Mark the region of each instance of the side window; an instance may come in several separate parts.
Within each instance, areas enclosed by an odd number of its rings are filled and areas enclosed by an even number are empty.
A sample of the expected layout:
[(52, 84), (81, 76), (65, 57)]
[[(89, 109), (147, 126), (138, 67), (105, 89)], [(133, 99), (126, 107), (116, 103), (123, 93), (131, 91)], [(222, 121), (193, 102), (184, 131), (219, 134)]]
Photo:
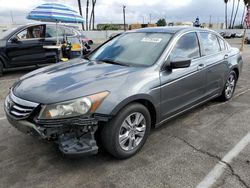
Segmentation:
[(220, 45), (221, 52), (222, 51), (226, 50), (226, 45), (224, 41), (220, 38), (218, 36), (218, 40)]
[(194, 59), (200, 57), (200, 52), (198, 40), (196, 33), (192, 32), (194, 33), (189, 33), (182, 36), (177, 42), (170, 55), (171, 59), (182, 58), (189, 58)]
[(216, 53), (220, 51), (220, 46), (217, 39), (216, 35), (209, 33), (205, 32), (201, 32), (203, 33), (200, 33), (202, 46), (203, 46), (203, 54), (201, 55), (210, 55)]
[(42, 26), (33, 26), (26, 29), (20, 32), (16, 35), (19, 40), (31, 39), (42, 38), (44, 37), (44, 26), (40, 25)]
[(47, 25), (46, 28), (45, 37), (48, 38), (57, 37), (58, 34), (58, 38), (59, 37), (63, 36), (63, 33), (60, 27), (59, 26), (57, 30), (56, 31), (56, 26), (52, 25)]

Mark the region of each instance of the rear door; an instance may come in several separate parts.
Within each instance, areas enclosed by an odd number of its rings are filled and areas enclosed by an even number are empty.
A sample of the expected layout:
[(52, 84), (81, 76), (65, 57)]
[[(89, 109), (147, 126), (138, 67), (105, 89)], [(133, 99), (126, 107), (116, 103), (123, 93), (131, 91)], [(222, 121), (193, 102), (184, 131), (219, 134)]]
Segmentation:
[(205, 91), (205, 73), (204, 69), (205, 67), (201, 58), (200, 50), (197, 35), (194, 31), (183, 35), (177, 42), (174, 47), (170, 54), (170, 61), (180, 58), (183, 59), (192, 59), (190, 67), (186, 68), (175, 69), (169, 70), (165, 70), (161, 71), (160, 75), (161, 85), (161, 114), (162, 120), (170, 117), (178, 112), (183, 110), (197, 103), (204, 97)]
[[(45, 53), (45, 49), (43, 48), (44, 38), (44, 25), (37, 25), (35, 26), (31, 26), (24, 29), (15, 34), (7, 41), (6, 50), (6, 54), (10, 62), (9, 62), (13, 67), (24, 66), (32, 65), (41, 64), (46, 62)], [(16, 36), (17, 40), (18, 41), (14, 41), (10, 39), (15, 38)]]
[(228, 66), (227, 57), (228, 59), (226, 47), (224, 42), (219, 36), (218, 38), (216, 34), (207, 32), (201, 32), (200, 31), (199, 36), (201, 43), (202, 50), (201, 51), (204, 61), (204, 63), (206, 67), (206, 94), (207, 96), (211, 96), (219, 94), (224, 84), (224, 79), (227, 74)]

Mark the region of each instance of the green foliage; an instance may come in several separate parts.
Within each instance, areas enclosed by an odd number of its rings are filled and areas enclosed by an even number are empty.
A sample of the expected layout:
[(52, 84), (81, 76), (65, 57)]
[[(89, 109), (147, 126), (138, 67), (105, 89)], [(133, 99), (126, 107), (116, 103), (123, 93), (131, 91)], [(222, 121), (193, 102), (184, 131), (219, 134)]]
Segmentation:
[(163, 19), (159, 19), (156, 24), (158, 26), (166, 26), (167, 24), (166, 25), (166, 21), (163, 17)]
[(104, 25), (99, 25), (97, 26), (98, 30), (119, 30), (119, 26), (111, 24), (102, 24)]

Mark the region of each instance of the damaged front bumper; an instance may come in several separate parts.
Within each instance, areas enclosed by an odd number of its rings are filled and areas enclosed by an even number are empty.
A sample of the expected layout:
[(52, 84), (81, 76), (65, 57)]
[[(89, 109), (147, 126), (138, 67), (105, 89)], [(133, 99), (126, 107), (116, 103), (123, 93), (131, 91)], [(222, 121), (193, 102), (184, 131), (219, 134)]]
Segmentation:
[(98, 153), (98, 147), (95, 138), (95, 133), (98, 127), (98, 123), (101, 121), (107, 121), (108, 117), (101, 116), (97, 117), (81, 117), (65, 119), (57, 120), (40, 120), (34, 117), (33, 120), (27, 119), (21, 120), (17, 120), (10, 115), (10, 114), (6, 112), (7, 118), (11, 125), (12, 125), (20, 131), (26, 134), (33, 135), (47, 140), (51, 140), (58, 144), (59, 149), (63, 154), (73, 156), (71, 155), (78, 156), (93, 155)]
[(55, 141), (58, 145), (61, 152), (66, 155), (87, 155), (96, 154), (98, 151), (98, 147), (96, 143), (95, 137), (95, 133), (97, 129), (100, 122), (104, 122), (109, 120), (111, 118), (109, 116), (100, 114), (93, 114), (86, 116), (81, 116), (62, 119), (47, 120), (43, 120), (39, 119), (37, 115), (41, 109), (40, 104), (24, 100), (17, 97), (10, 90), (10, 94), (6, 98), (4, 107), (8, 121), (16, 128), (23, 133), (33, 135), (45, 139)]

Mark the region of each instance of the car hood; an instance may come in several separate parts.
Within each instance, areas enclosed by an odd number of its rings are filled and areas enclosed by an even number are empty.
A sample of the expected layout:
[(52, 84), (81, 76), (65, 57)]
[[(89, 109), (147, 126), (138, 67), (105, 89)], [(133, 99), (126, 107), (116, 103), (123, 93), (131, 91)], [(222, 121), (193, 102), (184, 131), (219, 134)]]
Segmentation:
[(118, 87), (122, 87), (122, 84), (125, 83), (128, 76), (131, 73), (139, 70), (140, 68), (136, 67), (132, 67), (110, 64), (102, 62), (91, 62), (86, 60), (80, 59), (76, 59), (65, 63), (61, 63), (50, 66), (36, 70), (21, 77), (19, 81), (14, 84), (13, 89), (13, 93), (18, 97), (30, 101), (45, 104), (49, 104), (68, 100), (80, 97), (85, 96), (104, 91), (109, 91), (111, 92), (114, 88), (119, 89)]

